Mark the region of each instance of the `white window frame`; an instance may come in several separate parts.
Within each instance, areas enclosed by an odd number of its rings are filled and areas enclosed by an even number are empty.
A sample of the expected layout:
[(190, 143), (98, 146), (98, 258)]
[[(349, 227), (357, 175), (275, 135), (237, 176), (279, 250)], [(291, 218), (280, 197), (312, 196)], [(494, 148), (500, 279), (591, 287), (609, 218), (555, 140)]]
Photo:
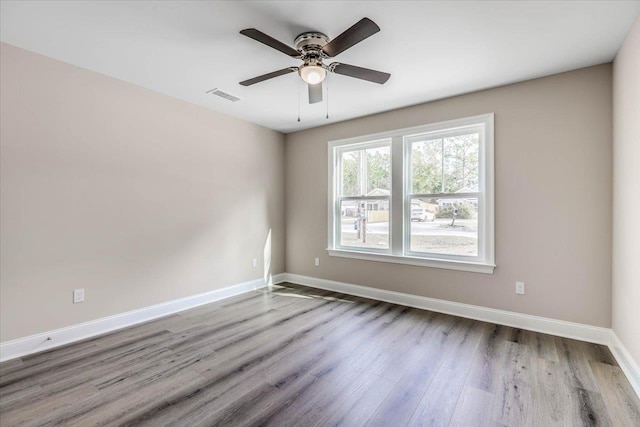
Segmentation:
[[(328, 253), (332, 256), (457, 270), (492, 274), (495, 267), (494, 202), (494, 113), (481, 115), (358, 137), (328, 142)], [(410, 159), (411, 137), (432, 133), (467, 131), (476, 128), (480, 129), (479, 154), (479, 174), (478, 192), (468, 196), (478, 198), (478, 256), (461, 256), (413, 252), (409, 250), (410, 234), (410, 210), (412, 193), (409, 187), (411, 180)], [(389, 250), (340, 246), (340, 227), (336, 227), (336, 217), (340, 221), (340, 200), (346, 200), (339, 197), (340, 173), (340, 156), (342, 152), (385, 144), (391, 141), (391, 166), (392, 188), (390, 197)], [(440, 197), (455, 197), (448, 193), (436, 195)], [(356, 196), (345, 199), (368, 199)], [(373, 196), (377, 201), (386, 197)]]
[[(355, 200), (359, 201), (380, 200), (388, 200), (391, 204), (391, 196), (366, 196), (366, 187), (368, 182), (366, 174), (366, 167), (361, 176), (361, 195), (355, 196), (343, 196), (340, 194), (342, 185), (342, 171), (341, 162), (342, 154), (346, 152), (364, 150), (372, 148), (387, 147), (392, 147), (392, 140), (388, 138), (384, 139), (362, 141), (357, 143), (347, 144), (336, 146), (335, 151), (336, 162), (334, 170), (336, 175), (335, 192), (335, 202), (332, 204), (334, 209), (332, 217), (341, 217), (341, 201)], [(391, 228), (389, 236), (389, 245), (387, 249), (381, 248), (361, 248), (357, 247), (340, 245), (341, 239), (341, 227), (336, 227), (335, 232), (335, 248), (340, 250), (386, 254), (392, 254), (391, 241), (392, 243)], [(389, 224), (391, 225), (392, 209), (389, 209)]]

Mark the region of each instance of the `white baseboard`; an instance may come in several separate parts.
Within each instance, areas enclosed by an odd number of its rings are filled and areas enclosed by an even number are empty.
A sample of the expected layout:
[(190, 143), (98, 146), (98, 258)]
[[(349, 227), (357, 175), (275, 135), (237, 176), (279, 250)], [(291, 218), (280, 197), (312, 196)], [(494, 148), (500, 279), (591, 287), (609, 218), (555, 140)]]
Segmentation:
[(611, 329), (564, 321), (478, 306), (380, 289), (300, 275), (285, 273), (285, 281), (289, 282), (373, 299), (457, 316), (529, 330), (606, 345), (610, 343)]
[(613, 330), (611, 333), (611, 342), (609, 347), (615, 358), (638, 396), (640, 398), (640, 367), (636, 361), (632, 357), (626, 348), (618, 338)]
[(0, 343), (0, 362), (47, 350), (67, 344), (152, 320), (205, 304), (282, 282), (285, 274), (277, 274), (265, 279), (258, 279), (199, 294), (186, 297), (147, 307), (62, 328)]

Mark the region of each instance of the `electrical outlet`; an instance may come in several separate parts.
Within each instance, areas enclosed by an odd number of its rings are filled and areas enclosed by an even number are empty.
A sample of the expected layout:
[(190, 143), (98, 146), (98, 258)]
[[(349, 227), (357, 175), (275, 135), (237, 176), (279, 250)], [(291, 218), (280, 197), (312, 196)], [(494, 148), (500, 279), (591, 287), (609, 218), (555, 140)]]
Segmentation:
[(73, 292), (73, 302), (74, 304), (84, 302), (85, 295), (84, 290), (85, 289), (75, 289)]
[(255, 269), (257, 266), (257, 259), (254, 258), (252, 262), (252, 265)]
[(316, 267), (320, 266), (320, 260), (317, 256), (315, 259), (315, 265)]
[(520, 295), (524, 295), (525, 293), (525, 283), (523, 282), (516, 282), (515, 287), (515, 293)]

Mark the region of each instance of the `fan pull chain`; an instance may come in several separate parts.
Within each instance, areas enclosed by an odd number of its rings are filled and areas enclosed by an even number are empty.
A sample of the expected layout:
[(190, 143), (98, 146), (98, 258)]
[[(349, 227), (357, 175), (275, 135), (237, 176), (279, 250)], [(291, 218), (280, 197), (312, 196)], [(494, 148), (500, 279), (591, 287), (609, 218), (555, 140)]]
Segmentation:
[(300, 116), (300, 90), (298, 87), (297, 105), (298, 103), (298, 114), (297, 121), (299, 122), (301, 121)]
[(326, 119), (330, 118), (329, 117), (329, 87), (327, 82), (326, 89)]

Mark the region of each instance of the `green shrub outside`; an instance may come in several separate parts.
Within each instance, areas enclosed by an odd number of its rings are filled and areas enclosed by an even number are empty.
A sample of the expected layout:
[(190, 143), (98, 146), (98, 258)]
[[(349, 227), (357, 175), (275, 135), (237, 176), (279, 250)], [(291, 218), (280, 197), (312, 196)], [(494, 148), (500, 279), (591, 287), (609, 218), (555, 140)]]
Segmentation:
[(469, 219), (473, 218), (473, 206), (467, 204), (465, 205), (461, 205), (456, 207), (452, 206), (446, 206), (439, 209), (436, 213), (436, 218), (453, 218), (454, 211), (457, 207), (458, 211), (456, 218), (461, 219)]

